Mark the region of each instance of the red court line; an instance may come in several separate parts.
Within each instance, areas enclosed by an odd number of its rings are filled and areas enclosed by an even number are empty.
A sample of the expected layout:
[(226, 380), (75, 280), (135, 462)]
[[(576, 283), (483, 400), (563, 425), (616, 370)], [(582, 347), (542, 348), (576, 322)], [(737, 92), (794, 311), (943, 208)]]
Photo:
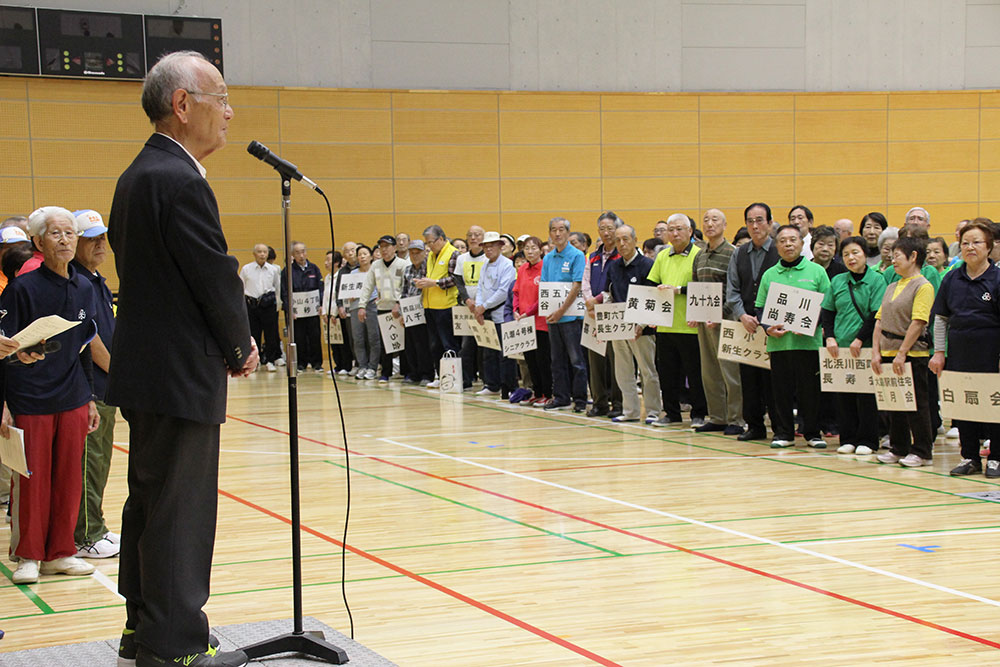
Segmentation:
[[(911, 622), (994, 648), (1000, 649), (1000, 643), (877, 605), (775, 574), (712, 555), (670, 543), (635, 532), (576, 515), (446, 477), (424, 471), (391, 461), (349, 450), (351, 454), (360, 456), (421, 475), (460, 486), (574, 520), (702, 558), (778, 581), (897, 618)], [(229, 415), (228, 417), (237, 421), (287, 435), (284, 431)], [(343, 447), (300, 435), (300, 439), (331, 448), (343, 450)]]
[[(606, 667), (621, 667), (619, 664), (590, 651), (486, 604), (393, 563), (351, 545), (346, 545), (334, 538), (305, 525), (301, 525), (302, 531), (335, 545), (425, 585), (538, 636)], [(288, 518), (227, 491), (219, 489), (219, 494), (289, 525), (292, 521)], [(113, 444), (119, 450), (128, 454), (128, 449)], [(245, 421), (234, 417), (229, 418)], [(264, 428), (269, 427), (253, 424)]]
[[(335, 545), (425, 585), (485, 612), (602, 665), (609, 667), (621, 667), (618, 663), (612, 661), (486, 604), (393, 563), (348, 544), (346, 545), (336, 539), (305, 525), (301, 525), (302, 531)], [(219, 488), (219, 494), (291, 526), (291, 520), (279, 514)]]

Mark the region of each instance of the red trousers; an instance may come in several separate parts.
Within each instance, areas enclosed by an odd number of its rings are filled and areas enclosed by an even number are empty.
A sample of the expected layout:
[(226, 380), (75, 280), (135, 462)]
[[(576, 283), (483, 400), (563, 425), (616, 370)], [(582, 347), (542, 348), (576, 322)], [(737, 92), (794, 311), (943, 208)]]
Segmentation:
[(74, 532), (79, 510), (82, 484), (81, 461), (88, 428), (88, 405), (71, 410), (48, 415), (16, 415), (14, 419), (16, 427), (24, 430), (26, 461), (32, 477), (26, 478), (18, 474), (13, 475), (11, 512), (12, 516), (10, 553), (23, 559), (46, 561), (75, 555), (77, 551), (74, 541)]

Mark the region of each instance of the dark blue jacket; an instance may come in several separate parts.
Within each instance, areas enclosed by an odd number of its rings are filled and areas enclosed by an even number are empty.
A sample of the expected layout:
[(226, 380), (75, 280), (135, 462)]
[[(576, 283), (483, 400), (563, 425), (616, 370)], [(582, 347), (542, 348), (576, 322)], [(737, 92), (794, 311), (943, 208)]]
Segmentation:
[[(97, 332), (106, 348), (110, 351), (114, 334), (115, 324), (112, 293), (106, 284), (106, 280), (99, 272), (91, 273), (75, 260), (71, 263), (82, 277), (89, 279), (95, 293), (97, 311), (96, 316)], [(94, 395), (97, 400), (104, 401), (107, 387), (108, 373), (94, 363), (93, 369)]]

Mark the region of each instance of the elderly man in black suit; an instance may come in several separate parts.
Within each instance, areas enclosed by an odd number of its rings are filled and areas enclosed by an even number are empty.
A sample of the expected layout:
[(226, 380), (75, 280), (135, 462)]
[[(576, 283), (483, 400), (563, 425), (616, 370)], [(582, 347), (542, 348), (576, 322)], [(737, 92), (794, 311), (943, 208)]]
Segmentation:
[(225, 144), (228, 122), (233, 118), (225, 82), (217, 69), (195, 51), (166, 54), (145, 77), (141, 103), (156, 131), (118, 181), (109, 218), (109, 239), (115, 255), (120, 285), (118, 319), (112, 347), (107, 402), (119, 406), (130, 427), (128, 483), (129, 493), (123, 512), (119, 589), (126, 600), (126, 625), (119, 656), (143, 667), (174, 661), (194, 667), (239, 667), (248, 661), (243, 652), (219, 653), (211, 643), (207, 618), (202, 609), (208, 598), (217, 509), (220, 424), (225, 420), (227, 376), (246, 376), (256, 369), (259, 354), (250, 334), (237, 261), (228, 255), (217, 204), (200, 161)]

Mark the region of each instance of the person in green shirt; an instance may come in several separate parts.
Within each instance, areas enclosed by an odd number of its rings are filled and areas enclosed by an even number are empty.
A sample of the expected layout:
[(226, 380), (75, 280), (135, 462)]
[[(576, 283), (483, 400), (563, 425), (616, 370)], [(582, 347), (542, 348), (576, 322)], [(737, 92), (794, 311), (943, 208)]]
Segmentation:
[[(831, 357), (839, 359), (842, 347), (848, 347), (851, 358), (860, 358), (864, 347), (870, 347), (875, 325), (875, 316), (881, 304), (886, 287), (885, 279), (877, 270), (866, 263), (866, 241), (862, 236), (852, 236), (842, 243), (842, 258), (848, 271), (834, 277), (824, 299), (821, 319), (826, 347)], [(878, 448), (878, 413), (874, 393), (836, 393), (840, 446), (836, 452), (843, 454), (872, 455)]]
[[(763, 274), (755, 302), (758, 318), (768, 337), (767, 344), (771, 365), (771, 381), (774, 400), (774, 410), (772, 414), (773, 448), (785, 448), (793, 445), (795, 438), (795, 424), (793, 408), (797, 400), (799, 415), (802, 421), (802, 432), (810, 447), (821, 449), (828, 446), (821, 436), (818, 419), (820, 395), (818, 352), (821, 343), (818, 321), (811, 324), (816, 327), (812, 335), (795, 333), (785, 327), (784, 321), (797, 314), (789, 311), (782, 323), (768, 325), (764, 308), (772, 286), (783, 285), (820, 293), (815, 296), (821, 300), (830, 286), (830, 281), (823, 267), (802, 257), (803, 239), (798, 229), (790, 224), (779, 227), (775, 240), (780, 260)], [(800, 303), (798, 316), (804, 316), (808, 305)]]

